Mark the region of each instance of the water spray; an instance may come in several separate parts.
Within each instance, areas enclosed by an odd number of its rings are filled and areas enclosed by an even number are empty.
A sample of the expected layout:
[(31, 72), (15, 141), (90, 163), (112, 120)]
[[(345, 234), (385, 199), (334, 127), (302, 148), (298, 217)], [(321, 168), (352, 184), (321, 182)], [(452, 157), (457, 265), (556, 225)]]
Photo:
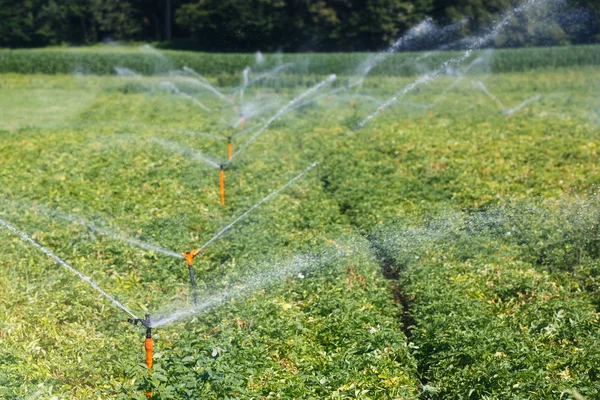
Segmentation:
[(152, 137), (151, 139), (155, 142), (165, 147), (174, 152), (178, 152), (183, 155), (193, 158), (206, 164), (214, 168), (220, 168), (220, 165), (218, 163), (203, 155), (192, 151), (188, 148), (169, 141), (163, 139), (158, 137)]
[(514, 16), (528, 9), (537, 3), (540, 0), (528, 0), (506, 13), (498, 23), (486, 34), (475, 39), (461, 55), (457, 57), (449, 59), (444, 62), (431, 72), (425, 74), (396, 92), (394, 95), (382, 104), (372, 113), (362, 120), (354, 131), (353, 134), (364, 127), (367, 123), (379, 113), (381, 109), (392, 104), (405, 95), (421, 85), (427, 83), (440, 75), (450, 67), (460, 65), (472, 55), (474, 51), (481, 48), (498, 36), (503, 29), (513, 20)]
[(269, 77), (276, 74), (282, 70), (286, 68), (290, 67), (294, 65), (293, 63), (287, 63), (278, 66), (269, 71), (268, 71), (257, 76), (253, 79), (251, 80), (245, 85), (246, 87), (255, 83), (261, 80)]
[(510, 117), (515, 113), (520, 110), (528, 104), (535, 101), (539, 100), (542, 96), (538, 94), (534, 96), (525, 100), (515, 107), (509, 110), (505, 110), (505, 114), (506, 113), (508, 118), (512, 118)]
[(206, 247), (217, 239), (251, 212), (262, 204), (278, 194), (297, 180), (299, 179), (317, 165), (320, 163), (316, 162), (309, 166), (285, 184), (268, 195), (261, 200), (222, 229), (198, 249), (182, 253), (182, 255), (188, 264), (191, 265), (192, 260), (206, 248)]
[(204, 110), (208, 112), (212, 111), (211, 110), (198, 100), (192, 96), (179, 90), (172, 82), (167, 81), (160, 84), (163, 86), (171, 90), (172, 92), (189, 100), (196, 104), (199, 107)]
[(455, 80), (442, 91), (435, 99), (431, 105), (431, 108), (435, 107), (441, 99), (445, 97), (447, 93), (455, 87), (464, 80), (466, 74), (475, 66), (483, 62), (484, 58), (480, 56), (470, 63)]
[(197, 86), (199, 86), (209, 91), (215, 95), (220, 99), (228, 104), (232, 104), (233, 101), (222, 93), (217, 89), (213, 86), (208, 83), (208, 82), (186, 77), (185, 80)]
[(119, 308), (135, 319), (138, 317), (112, 296), (104, 291), (94, 282), (88, 277), (81, 273), (65, 262), (53, 253), (35, 241), (25, 233), (17, 229), (0, 218), (0, 224), (10, 231), (19, 236), (20, 236), (21, 240), (28, 242), (37, 248), (52, 259), (57, 263), (77, 276), (83, 281), (87, 283), (98, 292), (108, 299)]
[[(317, 165), (319, 163), (313, 163), (303, 171), (290, 180), (284, 185), (268, 195), (237, 218), (222, 229), (203, 245), (197, 249), (181, 253), (184, 259), (188, 268), (194, 305), (196, 307), (198, 306), (198, 302), (195, 278), (193, 270), (193, 259), (205, 249), (209, 245), (247, 215), (256, 208), (276, 195)], [(223, 181), (223, 169), (220, 170), (221, 194), (222, 206), (224, 203), (224, 190), (222, 185)]]
[(305, 98), (314, 92), (318, 90), (323, 86), (331, 82), (336, 79), (336, 75), (332, 74), (327, 78), (304, 92), (295, 98), (283, 107), (264, 124), (261, 128), (232, 155), (232, 159), (227, 162), (227, 164), (229, 163), (252, 142), (269, 127), (272, 123)]
[(472, 81), (472, 86), (477, 87), (491, 99), (499, 106), (503, 113), (506, 109), (505, 105), (494, 95), (490, 92), (484, 84), (483, 82), (479, 81)]

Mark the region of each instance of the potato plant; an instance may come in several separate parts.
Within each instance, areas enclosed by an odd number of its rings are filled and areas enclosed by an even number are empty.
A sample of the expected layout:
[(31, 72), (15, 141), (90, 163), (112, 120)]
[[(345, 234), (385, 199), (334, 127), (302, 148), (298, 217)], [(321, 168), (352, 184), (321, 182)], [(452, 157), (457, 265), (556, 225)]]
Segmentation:
[[(143, 398), (147, 389), (156, 398), (562, 398), (580, 393), (591, 398), (598, 396), (598, 208), (595, 191), (600, 180), (597, 137), (598, 71), (588, 67), (595, 52), (569, 49), (582, 60), (569, 68), (541, 56), (539, 64), (523, 66), (530, 59), (517, 51), (500, 52), (497, 57), (508, 57), (503, 72), (543, 66), (536, 71), (493, 73), (497, 59), (474, 76), (511, 108), (537, 93), (542, 97), (509, 117), (466, 79), (439, 97), (458, 77), (447, 75), (419, 87), (381, 112), (377, 107), (414, 78), (376, 73), (366, 79), (360, 93), (343, 89), (351, 80), (343, 75), (318, 94), (323, 96), (274, 120), (225, 170), (225, 206), (219, 206), (218, 169), (201, 160), (199, 154), (222, 164), (227, 158), (227, 141), (205, 135), (231, 136), (239, 114), (226, 101), (176, 76), (140, 76), (60, 75), (74, 67), (73, 54), (60, 50), (0, 54), (2, 69), (49, 74), (0, 74), (0, 216), (26, 232), (139, 314), (161, 315), (191, 304), (188, 270), (183, 260), (128, 244), (118, 237), (148, 242), (175, 253), (196, 249), (223, 227), (316, 160), (320, 165), (257, 209), (203, 251), (193, 262), (200, 300), (228, 293), (205, 311), (155, 329), (155, 367), (148, 377), (143, 358), (143, 331), (126, 322), (126, 316), (67, 271), (8, 232), (0, 229), (0, 396), (7, 398)], [(340, 55), (318, 55), (308, 75), (295, 70), (245, 91), (249, 132), (232, 139), (235, 152), (284, 105), (348, 60)], [(208, 69), (207, 78), (239, 105), (239, 75), (233, 72), (248, 60), (239, 55), (213, 55), (219, 63), (184, 53), (167, 53), (174, 67), (189, 65)], [(78, 51), (79, 60), (105, 74), (117, 61), (132, 60), (129, 67), (150, 75), (165, 69), (145, 54), (129, 58), (129, 50), (100, 56), (100, 49)], [(55, 60), (48, 71), (27, 70), (36, 56)], [(165, 80), (211, 109), (207, 113), (184, 96), (165, 89)], [(375, 116), (359, 130), (359, 124), (368, 115)], [(559, 49), (536, 49), (544, 55)], [(31, 56), (29, 64), (16, 61)]]

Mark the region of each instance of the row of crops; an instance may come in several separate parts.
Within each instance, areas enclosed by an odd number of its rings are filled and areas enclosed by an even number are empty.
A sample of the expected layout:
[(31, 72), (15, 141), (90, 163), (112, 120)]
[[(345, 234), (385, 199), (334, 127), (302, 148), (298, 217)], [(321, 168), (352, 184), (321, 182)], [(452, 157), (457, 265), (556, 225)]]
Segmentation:
[[(15, 222), (136, 310), (153, 311), (173, 302), (190, 300), (187, 271), (181, 260), (134, 248), (73, 222), (76, 215), (123, 234), (183, 252), (192, 248), (314, 160), (322, 163), (301, 181), (259, 209), (203, 253), (194, 263), (201, 295), (307, 259), (306, 269), (262, 290), (256, 290), (182, 322), (156, 330), (155, 366), (150, 377), (142, 361), (141, 333), (123, 320), (124, 316), (36, 251), (25, 250), (16, 237), (3, 236), (0, 285), (9, 289), (0, 294), (0, 354), (0, 397), (23, 398), (42, 390), (43, 398), (142, 398), (146, 389), (161, 398), (469, 398), (495, 397), (560, 398), (574, 389), (592, 398), (598, 395), (598, 204), (590, 199), (600, 182), (596, 126), (586, 121), (596, 90), (597, 72), (567, 71), (489, 76), (485, 84), (509, 105), (539, 90), (544, 97), (510, 120), (468, 84), (457, 87), (429, 113), (391, 106), (362, 131), (352, 131), (356, 121), (375, 107), (359, 97), (351, 110), (346, 98), (327, 97), (281, 119), (225, 172), (227, 204), (218, 206), (217, 173), (191, 158), (158, 146), (150, 139), (155, 135), (220, 159), (226, 157), (225, 143), (179, 132), (183, 129), (223, 133), (216, 114), (201, 113), (191, 102), (155, 88), (157, 83), (136, 78), (4, 75), (0, 83), (11, 90), (7, 108), (17, 104), (20, 90), (55, 100), (62, 90), (82, 99), (81, 92), (96, 94), (78, 110), (76, 122), (1, 132), (3, 217)], [(376, 76), (369, 81), (369, 93), (384, 100), (387, 88), (402, 87), (405, 79)], [(425, 88), (409, 99), (426, 104), (454, 80), (449, 78)], [(583, 200), (552, 203), (523, 198), (538, 195), (555, 199), (567, 193), (578, 193)], [(255, 96), (273, 94), (262, 87)]]
[(431, 383), (431, 393), (437, 398), (479, 398), (492, 394), (499, 397), (549, 398), (572, 395), (574, 390), (590, 399), (598, 396), (600, 353), (598, 346), (600, 272), (598, 203), (564, 202), (543, 207), (522, 202), (499, 208), (492, 208), (467, 215), (452, 213), (427, 219), (420, 225), (400, 224), (380, 231), (378, 246), (389, 261), (405, 296), (410, 300), (410, 314), (414, 324), (409, 332), (422, 383)]
[[(81, 73), (88, 74), (114, 74), (114, 66), (125, 67), (144, 75), (167, 72), (187, 66), (208, 75), (237, 74), (247, 66), (254, 63), (254, 54), (230, 54), (165, 51), (158, 52), (150, 48), (90, 47), (92, 48), (67, 48), (0, 50), (0, 72), (59, 74)], [(596, 46), (571, 46), (569, 47), (555, 47), (493, 50), (489, 55), (491, 72), (513, 72), (575, 66), (600, 66), (600, 48)], [(310, 74), (323, 75), (333, 73), (340, 75), (356, 73), (355, 68), (369, 55), (365, 53), (313, 53), (311, 54), (271, 54), (263, 56), (265, 65), (275, 65), (285, 63), (294, 63), (287, 71), (299, 74)], [(373, 69), (370, 75), (381, 75), (404, 76), (414, 75), (437, 66), (444, 61), (463, 54), (459, 51), (442, 51), (426, 53), (402, 53), (394, 54)], [(486, 50), (474, 52), (473, 57), (481, 56)]]

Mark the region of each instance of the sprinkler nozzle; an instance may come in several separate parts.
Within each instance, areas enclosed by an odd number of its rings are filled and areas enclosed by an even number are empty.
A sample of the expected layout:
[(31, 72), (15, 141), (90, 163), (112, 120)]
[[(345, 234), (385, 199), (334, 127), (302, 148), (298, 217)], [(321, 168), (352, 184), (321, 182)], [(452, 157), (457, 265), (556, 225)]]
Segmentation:
[(143, 319), (139, 318), (135, 319), (129, 318), (127, 320), (128, 322), (133, 324), (134, 325), (140, 324), (144, 327), (146, 328), (146, 339), (152, 339), (152, 335), (151, 318), (150, 314), (145, 314), (145, 318)]
[(182, 253), (187, 265), (190, 278), (190, 283), (192, 291), (193, 299), (195, 305), (197, 305), (197, 299), (196, 286), (194, 274), (192, 266), (193, 258), (201, 252), (199, 248), (191, 251)]
[(150, 314), (145, 314), (145, 318), (143, 319), (139, 318), (133, 319), (134, 318), (129, 318), (128, 317), (127, 322), (134, 324), (132, 325), (137, 325), (138, 323), (147, 328), (147, 336), (148, 334), (148, 329), (151, 329), (151, 319)]
[(196, 250), (192, 250), (188, 252), (183, 252), (182, 255), (184, 258), (187, 264), (187, 265), (191, 266), (192, 264), (193, 259), (196, 255), (200, 253), (200, 252), (197, 248)]

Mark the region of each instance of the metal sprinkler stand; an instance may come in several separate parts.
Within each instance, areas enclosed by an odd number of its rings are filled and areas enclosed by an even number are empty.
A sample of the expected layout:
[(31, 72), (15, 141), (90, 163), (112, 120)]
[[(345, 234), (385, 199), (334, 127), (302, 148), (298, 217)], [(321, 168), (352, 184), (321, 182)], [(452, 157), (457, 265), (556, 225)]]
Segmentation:
[[(150, 375), (153, 363), (153, 343), (152, 334), (151, 319), (150, 314), (146, 314), (144, 319), (136, 319), (128, 318), (128, 322), (136, 325), (139, 323), (146, 328), (145, 351), (145, 356), (146, 364), (148, 371), (148, 375)], [(152, 396), (152, 392), (146, 392), (146, 397), (149, 398)]]
[(191, 251), (182, 253), (188, 267), (189, 274), (190, 278), (190, 282), (191, 286), (194, 305), (197, 305), (197, 296), (195, 279), (192, 266), (193, 258), (201, 252), (198, 250), (193, 250)]

